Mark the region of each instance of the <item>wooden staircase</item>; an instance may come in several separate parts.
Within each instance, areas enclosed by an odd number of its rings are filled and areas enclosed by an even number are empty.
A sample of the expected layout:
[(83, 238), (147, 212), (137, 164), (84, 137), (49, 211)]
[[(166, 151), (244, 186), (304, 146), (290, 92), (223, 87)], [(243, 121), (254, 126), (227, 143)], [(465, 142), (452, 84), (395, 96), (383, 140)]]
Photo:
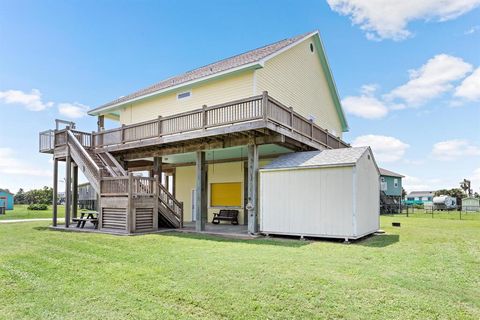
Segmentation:
[(183, 228), (183, 203), (178, 201), (162, 184), (157, 181), (158, 195), (158, 205), (159, 223), (159, 227), (176, 228)]
[[(67, 131), (66, 143), (69, 149), (72, 159), (78, 166), (97, 193), (104, 197), (119, 196), (129, 196), (129, 192), (135, 196), (148, 197), (154, 197), (158, 203), (158, 227), (173, 228), (183, 228), (183, 203), (179, 202), (159, 181), (159, 179), (136, 177), (133, 179), (129, 179), (128, 174), (125, 170), (111, 154), (107, 152), (97, 153), (91, 148), (85, 147), (81, 140), (83, 139), (78, 133), (74, 133)], [(117, 210), (111, 215), (122, 215), (117, 212), (125, 212), (129, 209), (127, 207), (108, 210)], [(141, 220), (140, 215), (141, 209), (136, 208), (137, 215)], [(152, 187), (152, 183), (155, 183), (156, 189)]]

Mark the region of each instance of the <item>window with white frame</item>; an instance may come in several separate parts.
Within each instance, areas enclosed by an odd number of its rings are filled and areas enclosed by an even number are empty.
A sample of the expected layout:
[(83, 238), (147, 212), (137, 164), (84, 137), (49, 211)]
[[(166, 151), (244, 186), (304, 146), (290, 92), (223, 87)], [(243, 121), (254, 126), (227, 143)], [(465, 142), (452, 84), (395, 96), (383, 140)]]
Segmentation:
[(394, 188), (398, 188), (398, 180), (396, 177), (394, 180)]

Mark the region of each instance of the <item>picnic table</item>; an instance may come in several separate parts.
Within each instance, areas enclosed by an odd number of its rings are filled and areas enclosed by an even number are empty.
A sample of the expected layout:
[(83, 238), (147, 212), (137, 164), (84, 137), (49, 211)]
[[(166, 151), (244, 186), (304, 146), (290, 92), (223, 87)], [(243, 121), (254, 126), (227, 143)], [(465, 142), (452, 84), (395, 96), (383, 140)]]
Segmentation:
[(77, 222), (77, 228), (84, 228), (87, 221), (89, 221), (93, 224), (95, 229), (98, 227), (98, 212), (94, 211), (81, 211), (80, 213), (80, 217), (78, 218), (73, 218), (72, 220), (73, 222)]

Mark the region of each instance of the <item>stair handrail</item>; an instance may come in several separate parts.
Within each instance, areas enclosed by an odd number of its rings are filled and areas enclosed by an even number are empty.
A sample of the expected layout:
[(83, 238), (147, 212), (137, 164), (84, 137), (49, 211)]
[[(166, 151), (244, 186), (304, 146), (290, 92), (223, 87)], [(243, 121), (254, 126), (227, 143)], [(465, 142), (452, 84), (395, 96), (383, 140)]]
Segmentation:
[(167, 193), (167, 197), (179, 207), (183, 206), (182, 205), (181, 202), (178, 201), (167, 189), (167, 188), (160, 183), (159, 182), (159, 187), (166, 195)]
[(99, 179), (100, 177), (100, 169), (91, 157), (86, 151), (70, 130), (67, 131), (68, 137), (68, 142), (72, 141), (78, 151), (79, 149), (80, 151), (87, 160), (89, 163), (86, 165), (92, 166), (96, 172), (95, 172), (98, 176)]

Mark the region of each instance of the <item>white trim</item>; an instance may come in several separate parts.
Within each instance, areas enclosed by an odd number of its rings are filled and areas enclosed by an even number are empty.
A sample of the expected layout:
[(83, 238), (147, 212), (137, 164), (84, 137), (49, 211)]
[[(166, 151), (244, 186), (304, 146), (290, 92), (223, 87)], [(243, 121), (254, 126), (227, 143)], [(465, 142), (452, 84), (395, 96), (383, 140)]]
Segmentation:
[(356, 212), (356, 207), (357, 203), (356, 199), (357, 195), (356, 189), (357, 178), (356, 167), (355, 165), (352, 169), (352, 202), (353, 200), (352, 207), (352, 232), (354, 236), (357, 236), (357, 231)]

